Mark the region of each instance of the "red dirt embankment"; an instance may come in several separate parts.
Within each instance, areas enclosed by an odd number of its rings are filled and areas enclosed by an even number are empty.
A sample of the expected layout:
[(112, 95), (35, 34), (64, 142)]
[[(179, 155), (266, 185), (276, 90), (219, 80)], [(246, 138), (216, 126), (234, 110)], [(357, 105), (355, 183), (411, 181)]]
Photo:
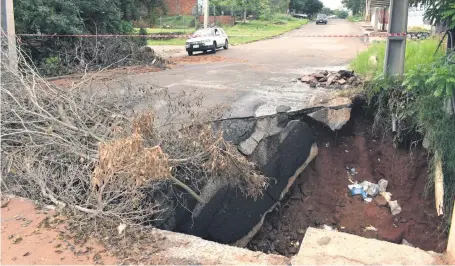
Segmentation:
[[(250, 249), (290, 256), (296, 253), (306, 230), (310, 226), (329, 225), (341, 231), (361, 236), (399, 243), (404, 239), (416, 247), (426, 250), (444, 252), (447, 244), (447, 237), (442, 231), (441, 225), (442, 219), (436, 215), (433, 192), (429, 192), (426, 199), (423, 195), (428, 176), (428, 159), (427, 152), (419, 146), (411, 149), (394, 149), (390, 135), (380, 139), (372, 136), (369, 126), (360, 121), (352, 122), (341, 132), (331, 133), (326, 130), (316, 129), (318, 136), (319, 154), (296, 181), (282, 202), (282, 206), (270, 214), (260, 231), (249, 245)], [(359, 196), (351, 196), (347, 188), (350, 183), (349, 178), (360, 183), (365, 180), (376, 183), (381, 179), (388, 180), (387, 191), (392, 193), (392, 200), (398, 200), (403, 212), (395, 216), (391, 215), (389, 208), (378, 206), (375, 202), (367, 203)], [(358, 174), (350, 177), (347, 172), (347, 168), (354, 168)], [(364, 229), (370, 225), (376, 228), (377, 232)]]

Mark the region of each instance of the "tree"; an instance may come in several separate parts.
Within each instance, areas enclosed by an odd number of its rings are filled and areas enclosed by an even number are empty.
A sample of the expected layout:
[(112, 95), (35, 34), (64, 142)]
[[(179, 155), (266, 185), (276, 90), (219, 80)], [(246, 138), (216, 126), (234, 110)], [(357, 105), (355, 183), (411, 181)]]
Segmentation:
[(328, 15), (330, 15), (334, 14), (334, 11), (327, 7), (323, 7), (321, 11), (321, 13)]
[(16, 31), (19, 33), (68, 34), (91, 33), (127, 33), (133, 30), (131, 20), (139, 19), (139, 10), (144, 6), (151, 8), (161, 0), (15, 0), (15, 7)]
[(455, 28), (455, 0), (441, 0), (437, 1), (431, 0), (411, 0), (410, 3), (412, 5), (418, 5), (420, 4), (425, 6), (425, 18), (431, 21), (432, 24), (443, 24), (451, 28)]
[(342, 10), (339, 9), (335, 10), (334, 9), (334, 14), (339, 18), (344, 19), (348, 17), (349, 15), (349, 14), (346, 10)]
[(323, 4), (321, 1), (317, 0), (291, 0), (290, 5), (290, 9), (296, 10), (297, 12), (301, 12), (306, 14), (310, 17), (319, 12), (323, 9)]
[(362, 14), (365, 9), (365, 0), (342, 0), (342, 4), (348, 9), (352, 11), (353, 15)]

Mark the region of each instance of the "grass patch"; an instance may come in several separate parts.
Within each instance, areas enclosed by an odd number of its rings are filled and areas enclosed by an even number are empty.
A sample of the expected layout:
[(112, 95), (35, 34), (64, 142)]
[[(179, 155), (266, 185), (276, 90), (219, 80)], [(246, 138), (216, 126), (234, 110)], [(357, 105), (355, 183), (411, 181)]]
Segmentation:
[[(273, 37), (298, 28), (308, 23), (310, 20), (302, 19), (296, 19), (286, 15), (286, 21), (281, 15), (278, 20), (275, 18), (271, 21), (255, 20), (244, 23), (240, 23), (231, 27), (223, 27), (229, 37), (230, 44), (233, 45), (247, 43), (269, 38)], [(181, 39), (155, 40), (149, 40), (147, 45), (184, 45), (186, 40), (183, 38)], [(161, 29), (147, 29), (147, 32), (154, 33), (161, 33), (155, 31)], [(166, 29), (170, 31), (177, 29)]]
[[(355, 60), (351, 62), (350, 67), (352, 69), (357, 73), (364, 76), (372, 78), (383, 74), (383, 67), (385, 55), (386, 43), (387, 42), (383, 41), (371, 45), (368, 49), (360, 53)], [(434, 54), (439, 43), (439, 40), (435, 39), (428, 39), (424, 40), (408, 40), (406, 45), (405, 66), (405, 73), (421, 64), (429, 64), (435, 61)], [(441, 50), (437, 52), (441, 55)], [(372, 60), (374, 56), (375, 60)]]
[(352, 22), (358, 22), (363, 21), (363, 16), (361, 15), (355, 15), (351, 16), (348, 16), (347, 19)]

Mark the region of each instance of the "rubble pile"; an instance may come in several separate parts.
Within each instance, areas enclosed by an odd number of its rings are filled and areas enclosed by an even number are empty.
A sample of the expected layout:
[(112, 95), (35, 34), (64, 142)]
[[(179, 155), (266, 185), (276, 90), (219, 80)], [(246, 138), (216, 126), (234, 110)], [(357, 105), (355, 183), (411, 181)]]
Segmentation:
[(361, 83), (361, 79), (353, 73), (355, 71), (342, 70), (330, 72), (326, 70), (320, 72), (302, 76), (300, 79), (301, 82), (309, 84), (313, 88), (320, 87), (324, 87), (332, 89), (346, 89), (352, 86), (359, 86)]

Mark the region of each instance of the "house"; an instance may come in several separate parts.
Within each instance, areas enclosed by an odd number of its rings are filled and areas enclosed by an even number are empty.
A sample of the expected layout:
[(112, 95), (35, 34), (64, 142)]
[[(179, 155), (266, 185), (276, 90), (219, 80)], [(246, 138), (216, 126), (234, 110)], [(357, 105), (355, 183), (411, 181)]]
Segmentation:
[(166, 14), (171, 16), (176, 15), (196, 15), (197, 13), (197, 0), (163, 0), (164, 4), (166, 8)]
[[(375, 31), (387, 31), (388, 27), (389, 14), (390, 8), (390, 0), (366, 0), (366, 10), (365, 14), (366, 20), (370, 22)], [(432, 26), (428, 21), (424, 20), (425, 6), (421, 5), (409, 7), (408, 12), (408, 22), (407, 24), (408, 28), (415, 27), (424, 28), (430, 30)]]

